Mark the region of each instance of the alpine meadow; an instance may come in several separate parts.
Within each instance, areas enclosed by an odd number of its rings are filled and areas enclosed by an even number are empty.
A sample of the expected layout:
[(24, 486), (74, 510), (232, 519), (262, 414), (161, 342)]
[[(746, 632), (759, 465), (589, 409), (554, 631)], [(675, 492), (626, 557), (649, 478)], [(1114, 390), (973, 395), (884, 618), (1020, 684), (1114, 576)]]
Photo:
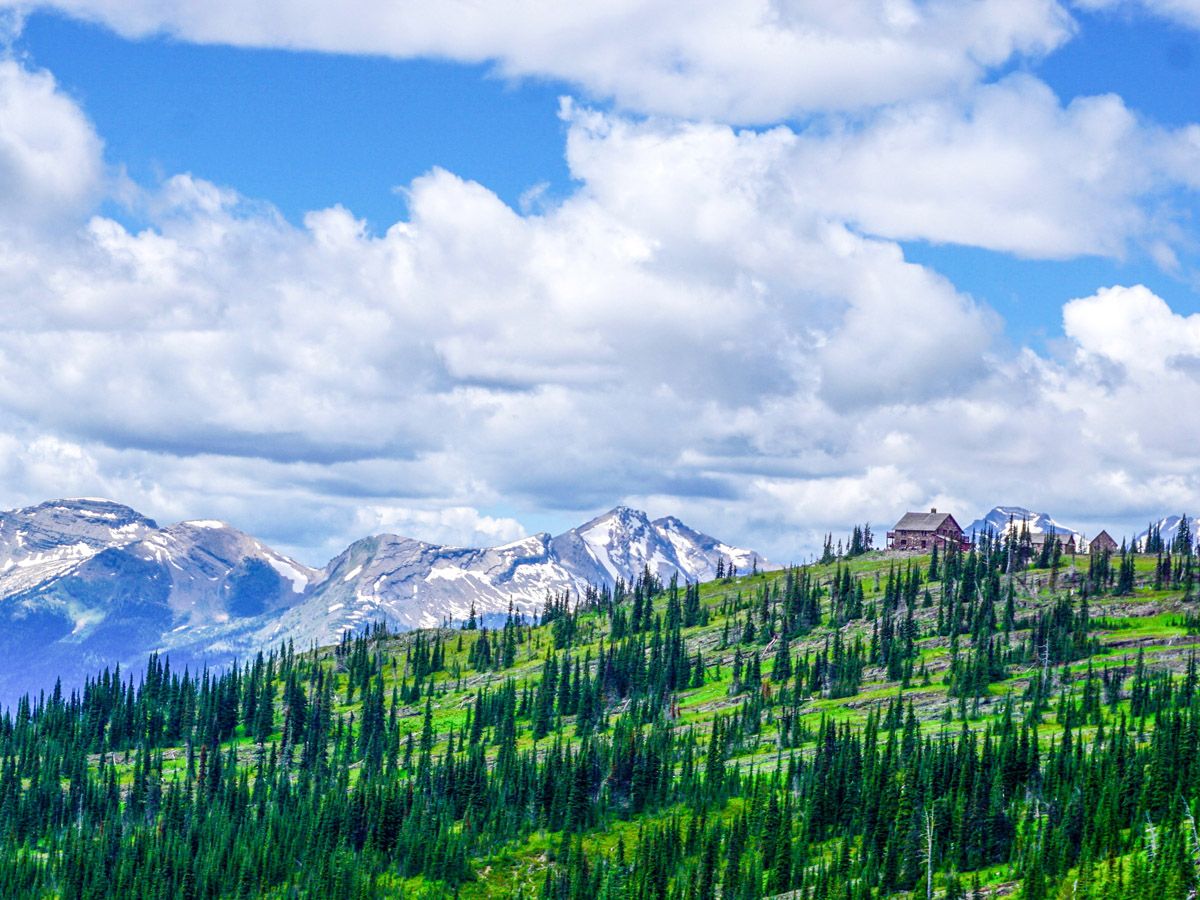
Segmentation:
[(3, 896), (692, 897), (1062, 896), (1125, 897), (1186, 896), (1200, 876), (1194, 809), (1200, 786), (1200, 620), (1196, 562), (1187, 519), (1169, 543), (1155, 530), (1139, 548), (1072, 558), (1053, 539), (1036, 555), (1027, 528), (986, 534), (967, 552), (955, 546), (901, 558), (865, 547), (806, 566), (740, 573), (731, 565), (706, 584), (663, 582), (647, 568), (634, 582), (548, 598), (536, 617), (512, 612), (490, 629), (473, 613), (455, 627), (394, 633), (381, 623), (326, 648), (298, 650), (290, 641), (220, 672), (181, 672), (157, 655), (133, 675), (106, 670), (69, 695), (60, 688), (20, 702), (2, 721)]

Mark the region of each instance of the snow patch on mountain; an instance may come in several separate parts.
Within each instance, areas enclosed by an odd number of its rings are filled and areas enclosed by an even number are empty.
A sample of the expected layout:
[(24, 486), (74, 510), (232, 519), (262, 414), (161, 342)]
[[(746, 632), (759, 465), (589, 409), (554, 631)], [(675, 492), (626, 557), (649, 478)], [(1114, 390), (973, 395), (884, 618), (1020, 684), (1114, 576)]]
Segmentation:
[(259, 542), (255, 541), (256, 547), (265, 561), (284, 579), (291, 583), (293, 593), (300, 594), (304, 593), (317, 573), (313, 570), (277, 553)]
[(105, 665), (141, 666), (147, 652), (170, 652), (173, 665), (221, 665), (287, 639), (299, 646), (333, 643), (344, 633), (380, 621), (401, 629), (464, 621), (473, 610), (492, 621), (512, 609), (537, 615), (549, 594), (583, 594), (588, 587), (635, 581), (646, 568), (663, 580), (702, 581), (714, 577), (719, 563), (743, 571), (770, 566), (754, 553), (697, 532), (672, 517), (652, 521), (642, 512), (620, 506), (556, 537), (542, 533), (490, 548), (446, 547), (387, 533), (358, 540), (318, 571), (302, 565), (221, 521), (203, 519), (162, 526), (127, 507), (105, 499), (59, 500), (0, 514), (0, 703), (12, 700), (19, 691), (49, 687), (58, 675), (70, 687)]
[(0, 582), (0, 598), (30, 590), (68, 572), (81, 562), (110, 546), (131, 542), (149, 534), (157, 525), (126, 506), (109, 501), (93, 499), (51, 501), (31, 507), (0, 513)]
[(1077, 539), (1081, 537), (1080, 532), (1059, 523), (1046, 513), (1032, 511), (1024, 507), (1003, 505), (995, 507), (966, 527), (964, 533), (980, 535), (989, 529), (998, 535), (1003, 535), (1011, 527), (1019, 531), (1024, 523), (1031, 534), (1050, 533), (1064, 535), (1074, 535)]
[[(1157, 527), (1164, 542), (1169, 544), (1175, 539), (1182, 519), (1182, 515), (1168, 515), (1151, 524)], [(1193, 541), (1197, 539), (1197, 532), (1195, 515), (1187, 515)], [(1135, 537), (1140, 542), (1144, 541), (1150, 534), (1150, 527), (1147, 527)]]
[(287, 636), (299, 641), (325, 643), (336, 640), (343, 631), (385, 620), (391, 628), (431, 627), (465, 620), (471, 612), (492, 618), (506, 614), (510, 608), (525, 614), (539, 614), (548, 595), (568, 592), (580, 597), (589, 586), (613, 585), (618, 579), (632, 584), (646, 568), (665, 582), (675, 575), (682, 581), (702, 581), (714, 578), (719, 561), (747, 572), (756, 564), (761, 570), (771, 566), (752, 551), (734, 547), (690, 529), (674, 517), (652, 521), (641, 511), (618, 507), (556, 537), (541, 533), (493, 548), (465, 548), (434, 545), (385, 533), (358, 541), (329, 563), (303, 603), (289, 610), (260, 633), (265, 643)]
[(155, 649), (178, 651), (177, 662), (227, 659), (211, 657), (215, 646), (250, 646), (236, 637), (249, 623), (264, 620), (300, 599), (318, 573), (275, 552), (257, 540), (220, 522), (200, 520), (163, 527), (126, 506), (94, 498), (51, 501), (32, 507), (0, 513), (0, 660), (0, 700), (10, 699), (18, 690), (48, 687), (59, 674), (69, 686), (104, 665), (141, 665), (147, 653)]

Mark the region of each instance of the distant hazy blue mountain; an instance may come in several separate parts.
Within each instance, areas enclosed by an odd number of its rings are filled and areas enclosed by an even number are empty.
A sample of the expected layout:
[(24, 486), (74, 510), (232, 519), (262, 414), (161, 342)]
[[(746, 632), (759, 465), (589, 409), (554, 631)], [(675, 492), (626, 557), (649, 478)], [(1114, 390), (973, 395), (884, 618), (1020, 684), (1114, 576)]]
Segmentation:
[(300, 600), (315, 572), (279, 554), (253, 538), (219, 522), (185, 522), (163, 528), (128, 507), (102, 499), (57, 500), (0, 514), (0, 698), (9, 699), (20, 690), (50, 687), (56, 674), (72, 685), (102, 665), (139, 664), (155, 649), (170, 650), (179, 662), (224, 661), (239, 648), (236, 633), (253, 620), (263, 621)]

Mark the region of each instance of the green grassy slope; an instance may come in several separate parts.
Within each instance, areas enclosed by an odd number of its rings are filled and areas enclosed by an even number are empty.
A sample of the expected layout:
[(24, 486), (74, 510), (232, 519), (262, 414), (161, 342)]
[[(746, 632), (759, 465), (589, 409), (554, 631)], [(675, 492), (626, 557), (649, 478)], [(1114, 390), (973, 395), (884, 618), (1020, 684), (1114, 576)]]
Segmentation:
[[(310, 777), (332, 795), (385, 790), (470, 795), (444, 778), (476, 777), (491, 804), (523, 765), (525, 782), (578, 778), (579, 788), (542, 784), (505, 826), (467, 803), (442, 809), (437, 840), (459, 855), (452, 863), (417, 858), (401, 836), (385, 847), (330, 836), (331, 872), (312, 876), (312, 859), (296, 856), (304, 873), (241, 861), (240, 838), (230, 838), (228, 896), (323, 891), (350, 896), (798, 896), (968, 896), (1136, 896), (1133, 885), (1191, 887), (1196, 875), (1187, 824), (1200, 774), (1180, 774), (1178, 803), (1155, 766), (1157, 727), (1170, 719), (1185, 741), (1197, 728), (1194, 653), (1199, 640), (1189, 565), (1163, 577), (1156, 558), (1137, 558), (1129, 591), (1116, 570), (1097, 573), (1087, 557), (1062, 557), (1052, 569), (955, 559), (947, 582), (947, 561), (874, 552), (850, 561), (732, 578), (699, 586), (697, 599), (665, 586), (583, 608), (554, 608), (546, 625), (375, 634), (334, 648), (275, 654), (257, 676), (248, 665), (231, 694), (228, 727), (201, 748), (199, 713), (173, 738), (171, 725), (108, 721), (87, 748), (88, 781), (110, 791), (124, 841), (137, 842), (144, 823), (165, 844), (175, 823), (163, 809), (178, 795), (181, 817), (216, 816), (217, 801), (200, 799), (214, 757), (226, 760), (224, 791), (240, 776), (249, 809), (258, 783), (292, 781), (321, 801)], [(122, 872), (122, 851), (93, 862), (98, 847), (49, 824), (27, 829), (0, 851), (29, 870), (10, 884), (35, 896), (82, 896), (54, 861), (81, 859)], [(606, 683), (599, 665), (623, 646), (657, 662), (628, 684)], [(327, 696), (322, 746), (310, 751), (291, 719), (320, 703)], [(831, 801), (835, 781), (842, 798), (855, 782), (876, 792), (862, 816)], [(15, 761), (8, 792), (30, 796), (40, 777)], [(1071, 809), (1071, 796), (1104, 797), (1103, 834), (1096, 809)], [(64, 763), (60, 785), (67, 792), (85, 781)], [(1141, 767), (1136, 777), (1107, 770), (1111, 758)], [(189, 887), (223, 884), (212, 872), (194, 872)], [(506, 692), (516, 713), (507, 739), (502, 709)], [(246, 713), (249, 692), (262, 710), (273, 694), (267, 717)], [(52, 734), (46, 709), (34, 710), (33, 725)], [(992, 753), (1016, 761), (1013, 774), (992, 765)], [(662, 667), (685, 669), (666, 690)], [(956, 781), (955, 765), (973, 773), (977, 784)], [(20, 713), (8, 729), (11, 747), (21, 735)], [(670, 650), (673, 619), (682, 645)]]

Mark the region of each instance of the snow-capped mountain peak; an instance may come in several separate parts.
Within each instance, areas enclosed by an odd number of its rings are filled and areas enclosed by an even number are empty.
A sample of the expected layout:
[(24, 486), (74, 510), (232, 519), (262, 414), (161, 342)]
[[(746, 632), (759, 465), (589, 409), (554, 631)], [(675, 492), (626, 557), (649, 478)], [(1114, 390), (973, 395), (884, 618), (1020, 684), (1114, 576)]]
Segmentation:
[(1079, 532), (1056, 521), (1048, 513), (1032, 511), (1024, 507), (1008, 505), (1001, 505), (994, 508), (973, 522), (964, 529), (967, 534), (982, 534), (989, 529), (998, 535), (1006, 533), (1010, 527), (1018, 530), (1024, 525), (1031, 534), (1049, 533), (1074, 535), (1078, 538)]
[(716, 560), (724, 558), (727, 566), (731, 564), (740, 572), (748, 572), (756, 567), (761, 570), (775, 567), (754, 551), (729, 545), (694, 530), (672, 515), (655, 520), (652, 524), (674, 547), (678, 558), (695, 575), (691, 580), (705, 581), (716, 576)]
[(629, 580), (646, 567), (659, 574), (662, 569), (675, 566), (676, 561), (667, 554), (645, 513), (621, 505), (554, 539), (556, 549), (561, 553), (566, 553), (580, 576), (597, 583), (613, 583), (619, 579)]
[(644, 512), (620, 505), (556, 537), (542, 532), (489, 549), (440, 546), (393, 535), (378, 535), (355, 542), (324, 569), (302, 604), (287, 612), (263, 634), (268, 641), (286, 634), (321, 643), (336, 640), (342, 631), (385, 619), (392, 627), (425, 627), (466, 619), (473, 607), (477, 615), (494, 619), (506, 615), (511, 603), (518, 612), (539, 614), (548, 595), (567, 591), (579, 596), (590, 586), (614, 585), (618, 579), (631, 584), (647, 568), (666, 582), (675, 573), (685, 582), (712, 579), (721, 560), (747, 572), (756, 561), (761, 569), (768, 565), (753, 552), (730, 546), (693, 530), (673, 517), (652, 522)]
[(0, 597), (29, 590), (48, 580), (59, 576), (106, 548), (136, 542), (157, 528), (156, 523), (126, 506), (101, 498), (55, 500), (29, 507), (0, 513)]
[(718, 563), (732, 564), (742, 571), (749, 571), (756, 562), (760, 569), (770, 565), (754, 552), (726, 544), (690, 528), (673, 516), (651, 521), (644, 512), (620, 506), (553, 539), (553, 546), (561, 561), (582, 580), (595, 584), (613, 584), (619, 577), (627, 582), (635, 579), (646, 568), (665, 581), (677, 572), (681, 580), (702, 581), (715, 577)]
[(286, 639), (300, 645), (333, 643), (344, 633), (384, 620), (392, 628), (428, 627), (466, 619), (472, 610), (491, 622), (513, 607), (526, 614), (540, 614), (548, 594), (583, 594), (588, 587), (632, 582), (647, 568), (666, 582), (673, 574), (688, 582), (712, 579), (720, 561), (744, 571), (766, 564), (751, 551), (736, 548), (694, 530), (673, 517), (651, 521), (644, 512), (621, 505), (557, 536), (539, 533), (492, 548), (447, 547), (389, 533), (359, 539), (317, 572), (223, 522), (200, 518), (162, 527), (128, 507), (104, 499), (56, 500), (0, 515), (0, 658), (9, 662), (0, 672), (0, 700), (62, 675), (68, 683), (107, 664), (140, 662), (150, 650), (170, 651), (173, 664), (223, 663)]
[(91, 498), (53, 501), (0, 514), (0, 658), (8, 662), (0, 674), (0, 696), (10, 696), (19, 687), (43, 686), (41, 675), (53, 670), (69, 683), (76, 675), (119, 662), (139, 661), (152, 648), (179, 651), (176, 658), (185, 661), (197, 646), (206, 654), (237, 630), (256, 618), (271, 616), (300, 600), (318, 574), (226, 524), (202, 519), (163, 527), (129, 507), (106, 500)]
[[(1175, 539), (1183, 516), (1173, 514), (1164, 517), (1151, 524), (1157, 528), (1164, 542), (1169, 544)], [(1196, 538), (1197, 534), (1196, 519), (1190, 513), (1187, 517), (1190, 524), (1193, 542)], [(1136, 540), (1140, 542), (1145, 541), (1151, 532), (1149, 527), (1136, 536)]]

